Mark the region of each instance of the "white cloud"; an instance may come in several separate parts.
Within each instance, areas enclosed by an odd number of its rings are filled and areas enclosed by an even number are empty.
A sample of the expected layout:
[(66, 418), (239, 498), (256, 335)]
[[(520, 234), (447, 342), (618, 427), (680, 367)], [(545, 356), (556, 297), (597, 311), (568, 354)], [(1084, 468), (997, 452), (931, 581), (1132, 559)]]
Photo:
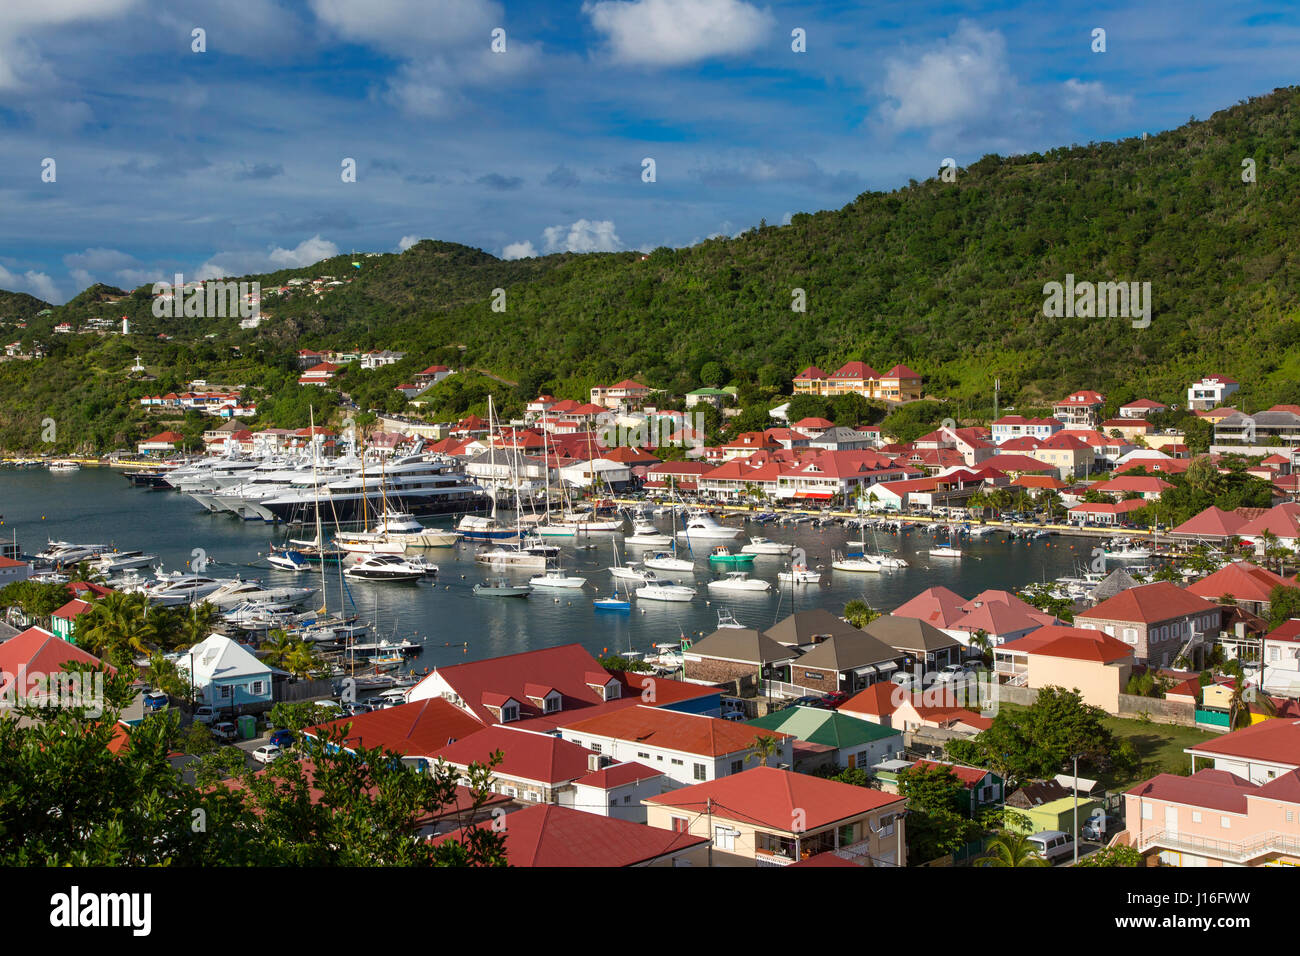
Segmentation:
[(1103, 83), (1099, 81), (1085, 82), (1071, 77), (1063, 85), (1063, 102), (1066, 108), (1072, 112), (1089, 111), (1100, 111), (1119, 112), (1126, 111), (1132, 104), (1133, 100), (1131, 96), (1123, 94), (1114, 94), (1107, 92)]
[(565, 251), (582, 253), (591, 252), (608, 252), (619, 251), (622, 247), (622, 243), (615, 231), (614, 221), (593, 221), (581, 219), (568, 226), (558, 225), (546, 228), (543, 233), (545, 253), (552, 253)]
[(476, 41), (486, 50), (491, 42), (491, 30), (505, 24), (501, 5), (487, 0), (368, 0), (364, 4), (351, 0), (310, 0), (310, 6), (315, 15), (344, 38), (411, 57), (427, 54), (430, 47), (456, 49)]
[(404, 252), (417, 243), (421, 241), (423, 237), (416, 235), (407, 235), (402, 237), (397, 245), (396, 250), (398, 253)]
[(734, 55), (751, 49), (762, 41), (775, 22), (771, 14), (739, 0), (600, 0), (583, 4), (583, 8), (596, 30), (605, 35), (612, 57), (620, 62), (661, 66), (685, 64), (714, 57)]
[(536, 257), (537, 253), (531, 241), (523, 241), (506, 245), (503, 250), (502, 258), (506, 260), (515, 260), (525, 258)]
[(114, 18), (136, 5), (136, 0), (12, 0), (5, 0), (0, 6), (0, 91), (25, 88), (38, 81), (49, 82), (52, 73), (31, 42), (31, 35), (52, 27), (63, 27), (78, 21)]
[(317, 235), (302, 242), (292, 249), (277, 247), (266, 252), (235, 251), (218, 253), (200, 266), (197, 274), (193, 278), (203, 280), (252, 274), (289, 268), (300, 268), (340, 254), (337, 245)]
[(25, 292), (45, 301), (61, 305), (67, 298), (56, 285), (50, 276), (46, 273), (29, 270), (21, 274), (13, 272), (0, 265), (0, 288), (16, 292)]
[(1008, 102), (1015, 99), (1017, 84), (1008, 67), (1005, 38), (996, 30), (985, 31), (969, 21), (963, 21), (954, 34), (910, 59), (891, 58), (887, 61), (883, 92), (889, 100), (881, 110), (882, 119), (896, 130), (966, 125), (1005, 109)]

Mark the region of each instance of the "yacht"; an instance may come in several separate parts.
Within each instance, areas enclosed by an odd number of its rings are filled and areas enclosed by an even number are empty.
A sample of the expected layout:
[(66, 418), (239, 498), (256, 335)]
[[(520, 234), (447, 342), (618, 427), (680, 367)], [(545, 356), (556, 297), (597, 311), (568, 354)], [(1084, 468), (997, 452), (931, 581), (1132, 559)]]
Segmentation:
[(293, 549), (285, 548), (277, 549), (273, 547), (267, 554), (266, 559), (273, 569), (292, 572), (299, 572), (311, 570), (311, 564), (302, 553)]
[(499, 542), (494, 548), (480, 551), (475, 556), (476, 562), (494, 566), (546, 570), (548, 562), (547, 554), (534, 553), (522, 545)]
[(797, 564), (792, 568), (778, 572), (777, 578), (781, 583), (796, 584), (820, 584), (822, 572), (808, 569), (804, 564)]
[(56, 460), (49, 463), (47, 467), (50, 472), (56, 474), (77, 472), (82, 468), (77, 461), (61, 460)]
[(832, 569), (838, 571), (860, 573), (879, 573), (883, 567), (873, 558), (863, 553), (845, 555), (837, 551), (832, 551)]
[(204, 596), (203, 600), (219, 608), (225, 608), (252, 601), (275, 605), (280, 609), (291, 607), (302, 603), (316, 593), (318, 589), (307, 587), (283, 587), (277, 586), (265, 587), (257, 580), (242, 580), (237, 578), (226, 582), (216, 589)]
[(607, 569), (615, 579), (621, 579), (648, 584), (658, 582), (658, 579), (654, 571), (648, 568), (638, 568), (631, 565), (625, 566), (617, 565)]
[(154, 581), (144, 585), (139, 589), (151, 602), (170, 607), (198, 603), (217, 590), (227, 585), (235, 583), (237, 579), (221, 579), (198, 574), (187, 574), (180, 572), (165, 573), (160, 571)]
[(673, 583), (664, 582), (660, 583), (647, 583), (636, 590), (636, 596), (641, 600), (649, 600), (665, 602), (682, 603), (691, 601), (697, 592), (694, 588)]
[(49, 541), (46, 549), (34, 556), (39, 561), (48, 563), (58, 566), (67, 566), (94, 559), (103, 555), (110, 550), (108, 546), (95, 544), (89, 545), (79, 545), (61, 541)]
[(677, 533), (677, 537), (683, 537), (689, 540), (711, 541), (728, 540), (734, 540), (744, 535), (740, 529), (728, 527), (721, 524), (709, 513), (702, 511), (696, 511), (689, 515), (683, 529)]
[(693, 572), (695, 566), (692, 560), (677, 557), (675, 551), (658, 551), (641, 559), (642, 567), (658, 570), (686, 572)]
[(782, 555), (787, 555), (791, 553), (794, 545), (773, 541), (763, 537), (754, 536), (750, 542), (742, 547), (742, 553), (751, 554)]
[(107, 577), (118, 572), (130, 569), (150, 566), (158, 562), (158, 556), (137, 550), (130, 551), (105, 553), (92, 563), (92, 568)]
[(586, 579), (578, 576), (569, 576), (559, 569), (552, 569), (541, 575), (532, 577), (529, 581), (530, 587), (537, 588), (580, 589), (586, 584)]
[(633, 534), (623, 538), (626, 544), (656, 547), (670, 547), (673, 543), (673, 538), (659, 531), (657, 527), (647, 522), (635, 522), (633, 529)]
[(765, 580), (749, 578), (747, 572), (741, 571), (733, 571), (728, 573), (722, 578), (708, 582), (708, 589), (735, 592), (765, 592), (771, 590), (771, 584)]
[(371, 554), (356, 564), (348, 567), (343, 572), (345, 576), (351, 579), (408, 583), (417, 581), (425, 575), (426, 570), (411, 563), (396, 555)]

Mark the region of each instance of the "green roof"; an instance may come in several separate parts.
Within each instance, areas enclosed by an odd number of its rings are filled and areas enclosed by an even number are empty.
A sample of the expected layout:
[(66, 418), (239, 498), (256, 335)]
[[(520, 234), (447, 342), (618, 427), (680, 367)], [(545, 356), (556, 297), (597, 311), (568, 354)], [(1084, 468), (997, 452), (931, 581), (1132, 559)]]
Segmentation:
[(703, 387), (687, 393), (689, 395), (698, 395), (696, 396), (713, 395), (719, 396), (726, 395), (734, 398), (734, 393), (721, 389), (707, 387)]
[(839, 749), (853, 747), (900, 735), (900, 731), (818, 707), (800, 706), (773, 712), (747, 722), (750, 726), (790, 734), (801, 740)]

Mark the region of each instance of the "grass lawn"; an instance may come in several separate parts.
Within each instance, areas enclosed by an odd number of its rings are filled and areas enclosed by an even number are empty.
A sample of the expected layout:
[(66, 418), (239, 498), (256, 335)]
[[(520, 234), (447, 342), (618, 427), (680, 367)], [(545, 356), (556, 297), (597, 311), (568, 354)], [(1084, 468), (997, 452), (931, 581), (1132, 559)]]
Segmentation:
[(1102, 777), (1100, 782), (1111, 791), (1122, 789), (1160, 773), (1187, 775), (1190, 771), (1191, 757), (1183, 752), (1185, 748), (1222, 735), (1189, 727), (1143, 722), (1139, 720), (1107, 717), (1102, 724), (1119, 738), (1131, 740), (1141, 756), (1142, 766), (1136, 774), (1124, 777), (1107, 775)]

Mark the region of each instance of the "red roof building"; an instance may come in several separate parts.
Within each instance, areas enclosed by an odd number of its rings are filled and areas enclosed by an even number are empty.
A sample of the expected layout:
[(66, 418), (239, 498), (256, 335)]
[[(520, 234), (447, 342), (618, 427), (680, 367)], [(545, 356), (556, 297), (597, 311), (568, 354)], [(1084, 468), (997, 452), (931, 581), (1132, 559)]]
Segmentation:
[(306, 729), (305, 734), (315, 737), (318, 730), (348, 727), (347, 740), (348, 749), (364, 748), (368, 749), (381, 748), (407, 756), (429, 756), (456, 741), (484, 729), (484, 724), (442, 698), (432, 698), (339, 719)]
[(1137, 661), (1167, 668), (1194, 638), (1208, 647), (1217, 640), (1222, 620), (1222, 608), (1170, 582), (1156, 582), (1127, 589), (1091, 608), (1075, 615), (1075, 622), (1080, 627), (1102, 630), (1132, 647)]

